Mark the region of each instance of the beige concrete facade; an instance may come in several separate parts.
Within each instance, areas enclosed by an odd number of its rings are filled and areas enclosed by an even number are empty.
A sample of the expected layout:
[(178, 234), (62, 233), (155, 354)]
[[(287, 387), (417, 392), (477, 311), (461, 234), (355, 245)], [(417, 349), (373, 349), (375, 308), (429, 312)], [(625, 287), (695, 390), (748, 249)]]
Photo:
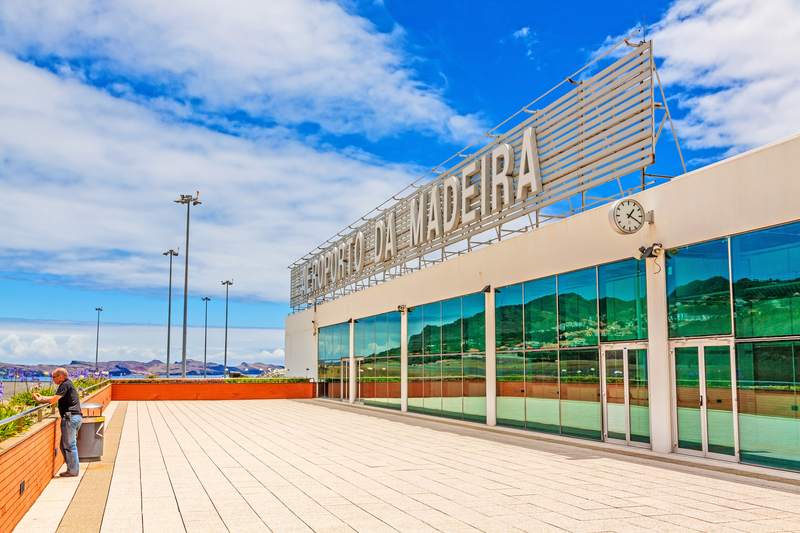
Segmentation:
[[(683, 246), (800, 220), (800, 134), (791, 137), (686, 174), (661, 185), (633, 195), (647, 211), (654, 211), (655, 220), (633, 235), (621, 235), (613, 231), (608, 222), (608, 204), (422, 270), (290, 316), (286, 320), (286, 366), (292, 375), (305, 375), (298, 369), (317, 368), (315, 328), (396, 310), (399, 305), (415, 306), (477, 292), (487, 285), (500, 287), (630, 258), (641, 247), (661, 243), (665, 249)], [(663, 255), (647, 261), (650, 386), (652, 448), (656, 451), (669, 452), (674, 450), (672, 411), (674, 401), (671, 389), (666, 298), (666, 275)], [(493, 342), (493, 299), (487, 298), (487, 424), (493, 425)]]

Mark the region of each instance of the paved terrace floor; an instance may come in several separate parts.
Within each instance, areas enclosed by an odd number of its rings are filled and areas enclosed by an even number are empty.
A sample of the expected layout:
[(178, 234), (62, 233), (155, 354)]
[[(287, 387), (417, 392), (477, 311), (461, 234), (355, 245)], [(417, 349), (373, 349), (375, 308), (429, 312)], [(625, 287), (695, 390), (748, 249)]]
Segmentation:
[[(97, 463), (89, 464), (76, 493), (74, 480), (54, 478), (43, 497), (17, 528), (17, 532), (81, 531), (126, 532), (387, 532), (625, 532), (644, 531), (759, 532), (800, 531), (800, 476), (770, 470), (642, 452), (630, 453), (627, 448), (542, 440), (527, 432), (499, 431), (364, 408), (343, 406), (324, 401), (265, 400), (257, 401), (128, 402), (115, 405), (117, 427), (124, 419), (109, 489), (82, 489)], [(64, 515), (64, 495), (75, 493)], [(95, 512), (96, 520), (80, 520)]]

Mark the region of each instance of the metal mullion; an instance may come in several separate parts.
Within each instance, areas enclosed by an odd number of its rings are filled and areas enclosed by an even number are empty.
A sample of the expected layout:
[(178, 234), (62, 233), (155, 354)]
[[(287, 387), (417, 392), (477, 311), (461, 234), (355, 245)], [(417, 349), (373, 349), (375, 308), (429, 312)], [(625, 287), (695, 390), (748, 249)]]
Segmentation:
[(624, 389), (625, 400), (624, 404), (625, 408), (626, 432), (626, 444), (631, 445), (631, 439), (630, 402), (629, 366), (628, 353), (628, 347), (626, 346), (622, 348), (623, 356), (623, 367)]
[(608, 427), (608, 411), (607, 388), (607, 371), (606, 352), (607, 348), (601, 346), (600, 351), (600, 364), (601, 386), (601, 409), (602, 415), (601, 417), (603, 440), (607, 442), (609, 438), (607, 429)]
[[(528, 381), (527, 366), (527, 348), (525, 313), (525, 282), (521, 282), (522, 304), (522, 340), (523, 370), (523, 416), (524, 420), (523, 427), (527, 430), (527, 385)], [(496, 296), (495, 299), (495, 327), (497, 322), (496, 303)], [(495, 342), (497, 337), (495, 332)]]
[(558, 402), (559, 410), (559, 435), (562, 435), (562, 426), (561, 422), (562, 418), (561, 407), (561, 402), (562, 398), (560, 384), (561, 386), (561, 361), (560, 357), (561, 351), (560, 326), (559, 291), (559, 276), (555, 275), (556, 287), (556, 325), (557, 341), (556, 345), (557, 359), (557, 379), (558, 391), (557, 391), (559, 403)]
[(700, 381), (701, 403), (701, 430), (702, 452), (704, 456), (708, 457), (709, 453), (708, 414), (708, 401), (705, 356), (705, 347), (707, 346), (704, 344), (698, 346), (698, 365)]

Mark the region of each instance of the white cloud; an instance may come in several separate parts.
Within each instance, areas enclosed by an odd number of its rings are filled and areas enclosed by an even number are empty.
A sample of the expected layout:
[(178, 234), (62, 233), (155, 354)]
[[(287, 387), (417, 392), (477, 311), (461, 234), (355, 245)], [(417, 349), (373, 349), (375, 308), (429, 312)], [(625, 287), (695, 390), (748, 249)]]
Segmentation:
[[(197, 112), (225, 113), (244, 111), (252, 116), (291, 126), (311, 121), (334, 133), (365, 133), (372, 137), (392, 134), (399, 130), (423, 131), (461, 141), (474, 139), (481, 129), (475, 116), (458, 114), (445, 100), (440, 91), (419, 81), (409, 65), (415, 60), (402, 52), (403, 32), (397, 27), (391, 34), (379, 33), (372, 23), (335, 2), (315, 0), (232, 0), (225, 2), (126, 0), (105, 3), (99, 0), (60, 0), (57, 4), (44, 0), (9, 0), (0, 4), (0, 46), (23, 57), (69, 63), (59, 70), (66, 75), (95, 80), (115, 76), (164, 88), (164, 99), (192, 108)], [(109, 89), (123, 95), (129, 90), (119, 84)]]
[(519, 30), (515, 31), (512, 35), (515, 41), (520, 42), (526, 47), (526, 56), (532, 59), (533, 53), (532, 47), (538, 43), (538, 37), (536, 32), (527, 27), (524, 27)]
[(175, 264), (176, 283), (182, 274), (186, 209), (172, 202), (179, 194), (199, 191), (203, 205), (193, 208), (191, 226), (190, 287), (213, 296), (223, 294), (219, 280), (235, 278), (238, 297), (255, 300), (284, 301), (288, 300), (288, 265), (342, 228), (416, 178), (419, 169), (384, 162), (357, 151), (347, 154), (315, 148), (287, 138), (281, 130), (263, 130), (257, 139), (237, 138), (192, 125), (162, 122), (155, 113), (128, 101), (117, 99), (72, 79), (63, 79), (0, 52), (0, 121), (0, 185), (4, 193), (0, 211), (0, 270), (44, 273), (71, 278), (79, 285), (99, 289), (118, 288), (130, 290), (165, 287), (167, 279), (167, 259), (161, 255), (165, 250), (182, 247)]
[(796, 133), (800, 130), (800, 56), (795, 52), (800, 41), (800, 3), (794, 0), (680, 0), (675, 2), (653, 29), (656, 57), (664, 60), (659, 72), (662, 80), (673, 95), (678, 91), (678, 103), (689, 112), (677, 125), (679, 138), (690, 148), (729, 148), (732, 153), (759, 146)]
[[(15, 364), (66, 364), (73, 360), (95, 361), (95, 324), (91, 322), (82, 322), (0, 319), (0, 361)], [(100, 361), (149, 361), (155, 359), (166, 361), (166, 326), (103, 323), (100, 332), (99, 357)], [(243, 361), (282, 365), (284, 360), (284, 330), (276, 328), (228, 328), (228, 364), (237, 365)], [(208, 360), (222, 363), (224, 355), (224, 328), (208, 327)], [(191, 326), (187, 331), (187, 358), (203, 361), (204, 328)], [(171, 352), (171, 362), (181, 361), (181, 342), (180, 327), (173, 325)]]

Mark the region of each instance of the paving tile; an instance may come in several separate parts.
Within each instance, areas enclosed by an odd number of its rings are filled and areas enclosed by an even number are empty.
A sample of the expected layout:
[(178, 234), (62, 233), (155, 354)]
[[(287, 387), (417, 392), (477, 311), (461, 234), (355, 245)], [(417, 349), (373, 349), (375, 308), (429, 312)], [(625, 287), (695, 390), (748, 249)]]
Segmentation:
[[(643, 531), (675, 532), (800, 531), (800, 487), (766, 480), (580, 447), (461, 427), (430, 420), (385, 416), (357, 409), (341, 410), (321, 401), (250, 400), (231, 402), (130, 402), (108, 496), (103, 533), (242, 531), (358, 533), (515, 532), (637, 533)], [(44, 493), (18, 532), (49, 533), (48, 516), (62, 512), (72, 498), (55, 489)]]

